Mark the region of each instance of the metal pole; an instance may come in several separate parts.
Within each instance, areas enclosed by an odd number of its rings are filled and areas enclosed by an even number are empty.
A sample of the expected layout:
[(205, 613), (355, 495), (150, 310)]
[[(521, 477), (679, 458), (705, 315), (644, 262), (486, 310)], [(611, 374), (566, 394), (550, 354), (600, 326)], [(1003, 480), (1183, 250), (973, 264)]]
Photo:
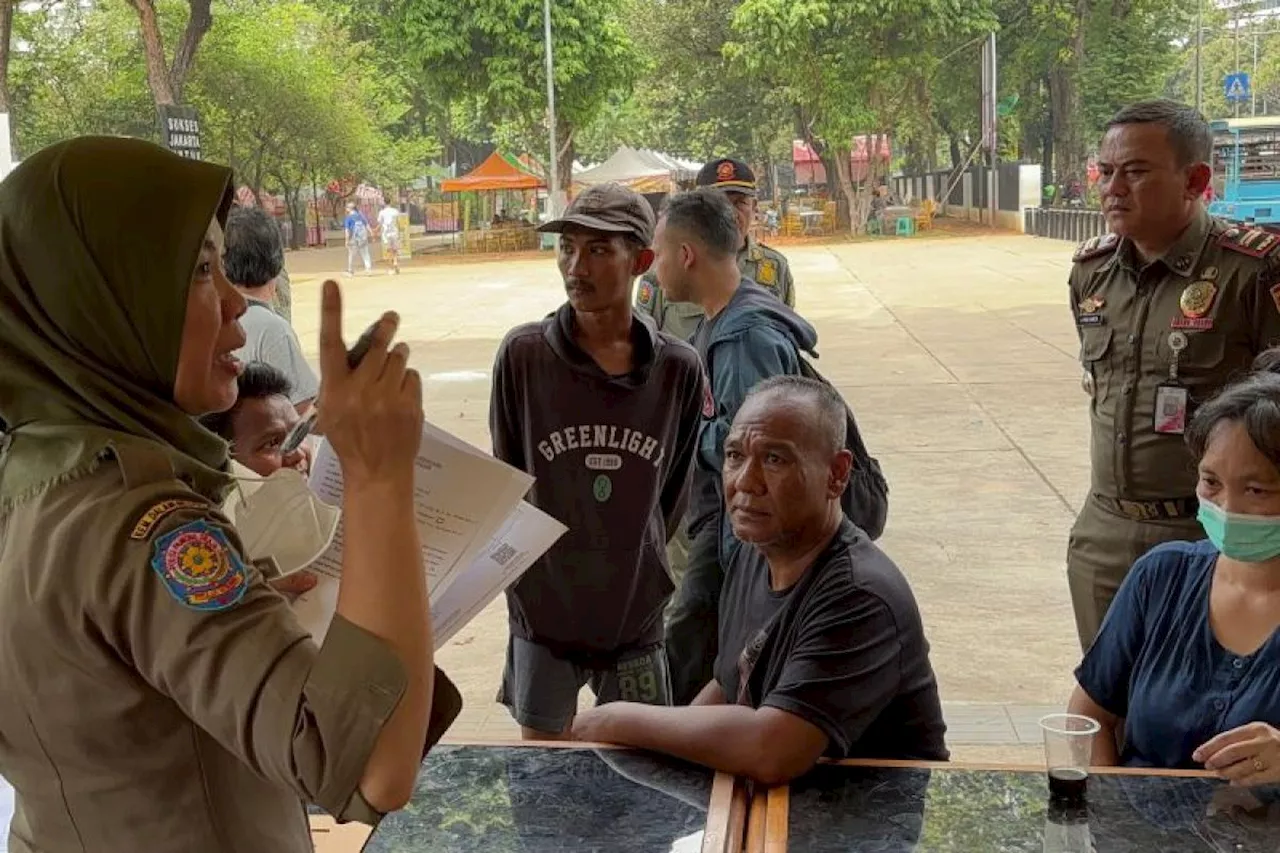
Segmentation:
[(992, 127), (991, 139), (992, 145), (990, 157), (991, 169), (991, 179), (989, 188), (990, 196), (989, 200), (991, 224), (994, 228), (997, 223), (999, 181), (998, 168), (998, 94), (996, 40), (996, 35), (993, 31), (989, 37), (989, 60), (990, 64), (989, 77), (991, 90), (990, 99), (990, 107)]
[(544, 32), (547, 87), (549, 141), (550, 149), (550, 158), (548, 171), (549, 179), (547, 211), (552, 218), (558, 215), (558, 195), (559, 187), (558, 164), (558, 148), (556, 136), (556, 124), (554, 82), (554, 70), (551, 23), (551, 0), (544, 0)]
[(1195, 104), (1197, 112), (1203, 112), (1202, 104), (1203, 98), (1203, 85), (1201, 59), (1203, 25), (1202, 20), (1203, 0), (1198, 0), (1197, 4), (1196, 23), (1195, 73)]
[(1259, 54), (1259, 45), (1257, 29), (1257, 23), (1255, 22), (1253, 27), (1254, 31), (1253, 36), (1253, 62), (1250, 83), (1251, 115), (1257, 116), (1256, 86)]
[[(1240, 68), (1239, 49), (1239, 37), (1240, 19), (1239, 21), (1238, 11), (1233, 15), (1234, 33), (1234, 69), (1237, 74)], [(1237, 98), (1234, 102), (1234, 113), (1235, 117), (1239, 117), (1240, 113), (1240, 102)]]

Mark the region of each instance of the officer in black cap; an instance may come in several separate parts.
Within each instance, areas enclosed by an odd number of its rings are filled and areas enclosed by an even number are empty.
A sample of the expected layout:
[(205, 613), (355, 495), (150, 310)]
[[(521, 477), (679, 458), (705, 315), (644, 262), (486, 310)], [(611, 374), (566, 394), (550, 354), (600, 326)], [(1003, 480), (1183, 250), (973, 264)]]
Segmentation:
[[(794, 283), (787, 260), (781, 253), (753, 239), (749, 228), (756, 217), (757, 189), (755, 174), (745, 162), (730, 158), (721, 158), (705, 164), (696, 178), (696, 186), (722, 189), (734, 206), (743, 242), (738, 254), (738, 265), (742, 275), (772, 292), (789, 306), (795, 307)], [(650, 271), (641, 278), (637, 290), (636, 307), (653, 316), (659, 329), (684, 340), (691, 338), (703, 314), (701, 306), (691, 303), (667, 303), (658, 285), (654, 272)]]

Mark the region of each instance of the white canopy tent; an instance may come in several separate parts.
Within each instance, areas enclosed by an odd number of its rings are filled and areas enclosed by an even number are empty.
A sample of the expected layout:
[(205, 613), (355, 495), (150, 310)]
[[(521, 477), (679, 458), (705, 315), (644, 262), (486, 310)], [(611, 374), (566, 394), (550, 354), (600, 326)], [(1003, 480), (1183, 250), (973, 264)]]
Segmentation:
[(574, 175), (574, 183), (581, 187), (612, 182), (624, 184), (641, 193), (664, 193), (673, 191), (678, 184), (693, 181), (701, 164), (646, 149), (635, 149), (624, 145), (603, 162)]

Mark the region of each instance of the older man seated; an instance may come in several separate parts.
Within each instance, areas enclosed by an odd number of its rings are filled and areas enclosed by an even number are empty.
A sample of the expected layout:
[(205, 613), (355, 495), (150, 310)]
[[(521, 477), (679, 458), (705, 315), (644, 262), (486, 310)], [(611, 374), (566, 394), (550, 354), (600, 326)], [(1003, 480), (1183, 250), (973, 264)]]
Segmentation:
[(840, 502), (853, 462), (845, 446), (846, 407), (838, 394), (820, 381), (784, 375), (759, 383), (746, 398), (726, 439), (723, 475), (726, 508), (736, 541), (725, 557), (727, 579), (720, 606), (720, 641), (714, 676), (689, 707), (659, 707), (616, 701), (579, 714), (571, 730), (575, 739), (615, 743), (659, 751), (768, 784), (780, 784), (808, 771), (821, 756), (946, 760), (945, 727), (921, 619), (912, 591), (897, 566), (842, 514)]
[(1185, 436), (1198, 464), (1199, 518), (1208, 540), (1160, 544), (1137, 561), (1123, 582), (1096, 638), (1076, 673), (1078, 683), (1069, 710), (1098, 719), (1102, 727), (1093, 744), (1093, 764), (1170, 768), (1206, 768), (1237, 785), (1249, 786), (1280, 783), (1280, 376), (1264, 371), (1226, 389), (1199, 408)]

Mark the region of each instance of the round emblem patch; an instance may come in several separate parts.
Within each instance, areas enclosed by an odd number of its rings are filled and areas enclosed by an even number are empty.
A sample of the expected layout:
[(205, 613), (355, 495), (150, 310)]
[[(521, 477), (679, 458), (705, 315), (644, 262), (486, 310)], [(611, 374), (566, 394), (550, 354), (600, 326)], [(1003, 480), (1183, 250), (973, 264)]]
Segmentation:
[(733, 179), (735, 174), (735, 168), (733, 163), (727, 160), (720, 163), (717, 168), (717, 179), (720, 181), (728, 181)]
[(608, 501), (612, 493), (612, 482), (610, 476), (603, 474), (599, 474), (595, 479), (593, 483), (593, 494), (598, 503), (602, 503)]
[(203, 521), (197, 521), (182, 526), (160, 538), (155, 543), (152, 567), (163, 580), (168, 590), (178, 601), (193, 609), (212, 611), (225, 609), (237, 603), (248, 588), (248, 578), (243, 564), (220, 529)]
[(1204, 316), (1212, 306), (1216, 295), (1217, 289), (1214, 283), (1206, 280), (1201, 280), (1190, 285), (1181, 293), (1179, 305), (1182, 312), (1187, 318), (1199, 318)]

